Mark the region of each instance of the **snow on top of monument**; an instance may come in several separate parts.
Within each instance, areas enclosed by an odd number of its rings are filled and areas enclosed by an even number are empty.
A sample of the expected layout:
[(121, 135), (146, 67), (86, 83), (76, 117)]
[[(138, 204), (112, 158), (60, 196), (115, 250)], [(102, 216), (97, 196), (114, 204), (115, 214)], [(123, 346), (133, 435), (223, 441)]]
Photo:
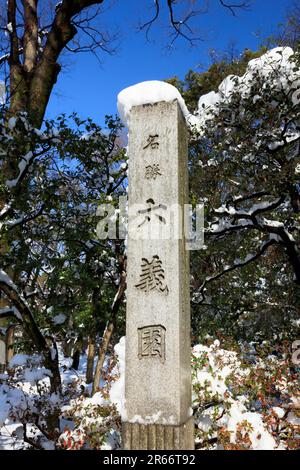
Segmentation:
[(166, 100), (168, 102), (177, 99), (183, 113), (187, 119), (190, 114), (180, 93), (174, 86), (165, 82), (153, 80), (155, 81), (148, 81), (142, 82), (124, 89), (118, 95), (117, 105), (120, 116), (124, 124), (129, 128), (130, 120), (130, 114), (132, 106), (137, 106), (145, 104), (151, 104)]

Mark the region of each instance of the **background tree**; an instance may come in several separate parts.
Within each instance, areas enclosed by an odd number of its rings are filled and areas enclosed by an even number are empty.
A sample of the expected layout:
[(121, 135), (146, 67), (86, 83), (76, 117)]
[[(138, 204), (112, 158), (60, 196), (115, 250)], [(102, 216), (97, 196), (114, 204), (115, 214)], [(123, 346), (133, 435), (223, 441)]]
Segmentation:
[[(2, 56), (0, 60), (0, 64), (8, 66), (10, 105), (9, 114), (13, 115), (21, 111), (27, 113), (33, 125), (39, 128), (44, 117), (48, 101), (61, 69), (61, 58), (63, 51), (75, 52), (95, 52), (101, 50), (106, 52), (111, 51), (111, 42), (114, 36), (104, 31), (99, 24), (99, 18), (102, 12), (102, 7), (110, 3), (103, 0), (63, 0), (55, 6), (49, 1), (47, 11), (39, 0), (8, 0), (7, 3), (3, 2), (1, 18), (2, 22), (0, 41), (2, 48)], [(194, 17), (204, 9), (201, 1), (186, 1), (178, 7), (174, 0), (154, 0), (154, 17), (140, 26), (141, 30), (148, 30), (161, 14), (162, 6), (166, 6), (169, 17), (169, 22), (174, 40), (180, 36), (190, 41), (195, 39), (189, 24)], [(219, 4), (231, 13), (235, 14), (236, 9), (247, 7), (246, 2), (229, 3), (219, 0)]]
[(279, 26), (278, 31), (274, 35), (269, 41), (271, 45), (277, 44), (285, 46), (289, 46), (293, 48), (298, 48), (300, 40), (300, 24), (299, 20), (300, 14), (300, 0), (294, 0), (289, 8), (284, 22)]
[[(9, 301), (9, 305), (1, 310), (2, 318), (12, 317), (23, 325), (27, 338), (31, 340), (36, 350), (51, 356), (51, 344), (47, 345), (46, 336), (56, 334), (57, 340), (63, 337), (62, 322), (54, 320), (59, 315), (64, 315), (73, 334), (83, 333), (89, 324), (91, 334), (99, 333), (108, 318), (109, 309), (103, 307), (115, 296), (120, 284), (117, 271), (110, 266), (115, 252), (112, 241), (98, 240), (95, 231), (98, 219), (97, 214), (98, 204), (112, 193), (117, 197), (124, 189), (123, 184), (126, 178), (124, 152), (118, 143), (119, 122), (108, 118), (108, 131), (105, 135), (101, 129), (90, 121), (84, 123), (75, 116), (75, 129), (69, 128), (64, 117), (55, 122), (47, 122), (45, 132), (38, 131), (30, 126), (25, 118), (21, 117), (3, 124), (1, 146), (4, 155), (17, 153), (19, 145), (30, 148), (23, 166), (19, 166), (19, 175), (17, 179), (2, 182), (2, 191), (7, 191), (7, 187), (14, 187), (13, 195), (1, 213), (1, 244), (10, 247), (2, 256), (0, 289)], [(7, 273), (10, 269), (14, 274), (14, 282)], [(93, 310), (93, 317), (86, 315), (87, 309)], [(83, 323), (83, 331), (78, 327)]]
[[(86, 196), (100, 198), (101, 190), (96, 192), (88, 180), (83, 181), (82, 173), (76, 174), (83, 162), (75, 163), (75, 171), (65, 166), (66, 157), (62, 157), (62, 150), (78, 161), (78, 155), (92, 156), (88, 153), (92, 140), (79, 142), (77, 134), (76, 145), (65, 145), (73, 132), (66, 130), (63, 118), (59, 124), (59, 132), (53, 128), (54, 123), (44, 123), (47, 132), (40, 132), (48, 101), (61, 69), (61, 59), (63, 51), (78, 52), (102, 50), (107, 51), (112, 38), (99, 28), (98, 21), (104, 1), (84, 0), (63, 0), (55, 6), (49, 1), (49, 11), (44, 10), (42, 3), (37, 0), (8, 0), (2, 7), (0, 38), (3, 55), (0, 62), (8, 79), (8, 108), (4, 109), (1, 143), (2, 148), (1, 163), (1, 188), (0, 205), (2, 226), (1, 289), (9, 301), (9, 305), (2, 311), (2, 315), (19, 312), (27, 329), (27, 335), (33, 339), (36, 348), (51, 352), (37, 322), (31, 307), (40, 309), (42, 302), (34, 292), (41, 279), (41, 269), (44, 286), (49, 280), (55, 282), (55, 276), (50, 276), (49, 272), (57, 262), (60, 270), (70, 273), (75, 264), (87, 255), (74, 248), (74, 240), (70, 241), (70, 227), (81, 219), (74, 209), (76, 200), (81, 205)], [(161, 13), (161, 5), (166, 5), (169, 16), (170, 26), (175, 38), (180, 36), (188, 40), (187, 31), (191, 32), (190, 21), (197, 13), (196, 2), (183, 2), (184, 9), (178, 8), (173, 0), (161, 2), (156, 0), (154, 4), (154, 17), (141, 26), (141, 30), (148, 30)], [(119, 291), (113, 303), (107, 336), (110, 337), (125, 287), (125, 264), (119, 271)], [(56, 288), (62, 290), (64, 299), (74, 299), (74, 283), (61, 287), (52, 285), (53, 303), (58, 302)], [(222, 0), (218, 3), (234, 14), (236, 8), (246, 7), (245, 3), (228, 4)], [(100, 159), (104, 176), (111, 177), (106, 162)], [(96, 161), (94, 150), (92, 164), (85, 162), (91, 174)], [(119, 264), (124, 264), (124, 257), (118, 247)], [(63, 264), (61, 258), (71, 255), (72, 259)], [(77, 193), (75, 189), (83, 184), (84, 190)], [(113, 184), (109, 182), (109, 191), (114, 192)], [(46, 303), (47, 311), (55, 306)], [(104, 190), (102, 194), (107, 196), (108, 191)], [(96, 138), (93, 143), (100, 145)]]
[[(204, 338), (206, 334), (233, 334), (238, 338), (271, 337), (275, 334), (296, 336), (298, 331), (290, 323), (299, 317), (299, 290), (294, 281), (295, 272), (293, 266), (298, 264), (297, 247), (287, 259), (289, 241), (284, 252), (282, 243), (272, 243), (264, 247), (263, 253), (255, 252), (258, 244), (250, 244), (259, 241), (253, 228), (229, 227), (230, 216), (213, 211), (220, 206), (226, 206), (226, 201), (233, 201), (237, 208), (248, 202), (248, 209), (252, 203), (262, 204), (269, 191), (253, 194), (248, 201), (244, 193), (249, 182), (253, 187), (268, 188), (273, 196), (275, 187), (274, 171), (282, 187), (285, 183), (290, 205), (288, 211), (284, 202), (281, 206), (287, 218), (284, 227), (291, 223), (290, 238), (298, 233), (298, 177), (294, 170), (298, 160), (298, 125), (299, 107), (296, 96), (297, 80), (293, 83), (293, 74), (300, 68), (296, 54), (293, 71), (288, 67), (283, 73), (287, 86), (279, 90), (274, 85), (280, 74), (277, 68), (273, 75), (274, 83), (264, 83), (269, 76), (261, 77), (258, 73), (245, 75), (249, 61), (262, 56), (267, 50), (267, 46), (263, 46), (256, 53), (246, 49), (241, 56), (232, 48), (225, 54), (212, 53), (212, 64), (206, 72), (189, 71), (183, 82), (176, 77), (167, 81), (179, 88), (190, 110), (200, 115), (210, 108), (214, 109), (211, 115), (207, 112), (207, 121), (199, 137), (192, 134), (190, 142), (190, 164), (191, 202), (196, 203), (201, 200), (205, 203), (207, 219), (224, 222), (224, 229), (218, 236), (207, 232), (205, 250), (192, 254), (193, 288), (193, 321), (195, 337)], [(280, 27), (287, 32), (292, 24), (295, 32), (299, 21), (296, 1), (288, 13), (286, 24)], [(274, 34), (272, 45), (297, 45), (297, 41), (289, 42), (282, 42), (282, 34)], [(275, 162), (276, 154), (281, 154), (281, 165), (285, 162), (285, 170), (280, 166), (270, 171), (269, 160)], [(259, 166), (255, 164), (258, 154), (261, 158), (264, 152), (264, 162)], [(272, 142), (281, 134), (283, 138), (282, 146)], [(269, 212), (273, 209), (266, 204), (265, 211), (276, 218), (279, 214)], [(247, 163), (247, 155), (251, 148), (253, 164)], [(252, 256), (244, 263), (234, 266), (234, 261), (245, 261), (250, 252)], [(248, 89), (247, 99), (238, 81), (244, 82), (244, 91)], [(255, 185), (249, 178), (255, 168)], [(294, 145), (288, 136), (290, 132), (295, 136)], [(216, 91), (219, 95), (220, 107), (216, 101)], [(254, 85), (249, 87), (250, 75)], [(255, 142), (260, 142), (262, 146), (255, 147)], [(232, 224), (236, 221), (233, 213)], [(234, 158), (239, 153), (239, 160)]]
[[(291, 49), (275, 50), (249, 63), (245, 74), (240, 77), (231, 75), (220, 84), (218, 93), (211, 92), (200, 99), (198, 113), (203, 126), (199, 137), (192, 138), (190, 163), (191, 173), (192, 197), (205, 201), (207, 226), (207, 250), (195, 255), (193, 261), (195, 296), (195, 312), (209, 312), (216, 322), (210, 324), (214, 328), (227, 326), (229, 332), (234, 324), (238, 336), (242, 334), (250, 336), (262, 330), (264, 335), (272, 336), (276, 332), (296, 334), (290, 323), (293, 318), (299, 318), (299, 286), (300, 282), (298, 165), (299, 161), (299, 103), (298, 99), (299, 67), (299, 58), (297, 54), (292, 57)], [(199, 277), (199, 265), (205, 265), (206, 277)], [(201, 315), (200, 324), (205, 323), (205, 315)], [(252, 328), (247, 327), (251, 318)]]

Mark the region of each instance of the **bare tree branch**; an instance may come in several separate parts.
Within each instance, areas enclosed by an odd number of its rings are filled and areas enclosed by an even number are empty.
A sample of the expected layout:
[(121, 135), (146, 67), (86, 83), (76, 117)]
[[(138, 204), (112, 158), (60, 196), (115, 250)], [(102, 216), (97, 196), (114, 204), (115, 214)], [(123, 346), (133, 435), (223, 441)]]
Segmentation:
[(155, 13), (152, 19), (140, 26), (140, 30), (146, 29), (146, 36), (148, 40), (148, 34), (150, 29), (153, 24), (157, 19), (159, 17), (160, 9), (160, 5), (159, 0), (154, 0), (155, 6)]
[(236, 12), (235, 10), (239, 8), (245, 9), (245, 8), (249, 7), (249, 3), (246, 2), (229, 4), (223, 0), (219, 0), (219, 1), (221, 5), (229, 10), (233, 16), (236, 16)]
[[(208, 1), (206, 0), (201, 8), (192, 9), (180, 20), (176, 19), (174, 8), (177, 0), (164, 0), (166, 4), (169, 14), (170, 24), (173, 30), (171, 46), (178, 37), (182, 37), (188, 41), (192, 46), (194, 41), (202, 41), (203, 38), (193, 36), (193, 31), (188, 22), (194, 17), (200, 14), (206, 13), (208, 10)], [(138, 30), (146, 30), (146, 36), (148, 39), (148, 34), (152, 26), (158, 18), (161, 12), (161, 4), (162, 0), (154, 0), (154, 13), (151, 19), (140, 26)], [(228, 3), (224, 0), (219, 0), (222, 6), (230, 11), (232, 15), (236, 16), (236, 9), (244, 9), (249, 6), (249, 2), (232, 3)], [(199, 2), (190, 2), (194, 4)]]
[(203, 40), (199, 37), (190, 37), (185, 33), (181, 30), (184, 28), (186, 29), (191, 33), (192, 33), (192, 29), (188, 26), (188, 22), (192, 17), (196, 16), (199, 12), (195, 11), (191, 11), (183, 20), (175, 20), (173, 8), (174, 0), (167, 0), (168, 7), (169, 11), (170, 19), (171, 24), (175, 31), (175, 33), (171, 44), (173, 44), (176, 39), (180, 36), (181, 36), (192, 44), (193, 42), (194, 41)]

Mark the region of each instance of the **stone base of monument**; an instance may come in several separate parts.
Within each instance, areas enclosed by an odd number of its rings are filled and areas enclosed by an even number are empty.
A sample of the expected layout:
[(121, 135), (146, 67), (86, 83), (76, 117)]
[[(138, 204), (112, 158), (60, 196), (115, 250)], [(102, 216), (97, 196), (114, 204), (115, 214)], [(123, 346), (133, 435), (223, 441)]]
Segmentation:
[(149, 424), (145, 425), (143, 424), (123, 422), (122, 431), (122, 441), (124, 450), (194, 450), (194, 420), (192, 416), (188, 421), (178, 426), (174, 425)]

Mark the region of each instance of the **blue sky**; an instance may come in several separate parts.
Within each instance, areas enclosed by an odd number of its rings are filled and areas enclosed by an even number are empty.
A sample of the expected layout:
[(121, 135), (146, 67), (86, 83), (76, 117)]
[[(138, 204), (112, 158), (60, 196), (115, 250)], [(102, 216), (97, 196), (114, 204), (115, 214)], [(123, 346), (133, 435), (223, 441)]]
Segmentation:
[(47, 117), (54, 117), (63, 111), (68, 114), (75, 111), (83, 118), (92, 117), (98, 124), (103, 124), (105, 114), (117, 114), (116, 98), (119, 91), (126, 87), (144, 80), (162, 80), (176, 75), (183, 79), (189, 69), (202, 71), (210, 64), (209, 50), (213, 49), (219, 52), (226, 51), (230, 43), (234, 43), (236, 49), (242, 52), (244, 48), (257, 49), (263, 39), (272, 33), (283, 19), (290, 4), (290, 0), (252, 0), (252, 7), (247, 11), (239, 10), (235, 17), (219, 5), (219, 0), (211, 0), (208, 13), (197, 16), (192, 25), (205, 40), (197, 42), (193, 48), (184, 38), (177, 40), (171, 52), (166, 47), (168, 43), (167, 12), (163, 10), (160, 18), (149, 34), (150, 42), (146, 38), (144, 32), (137, 32), (140, 21), (150, 19), (153, 0), (113, 0), (110, 8), (102, 13), (100, 20), (105, 30), (119, 33), (116, 54), (110, 55), (100, 52), (101, 64), (93, 54), (76, 54), (64, 56), (63, 61), (67, 66), (60, 75), (53, 94), (48, 105)]

